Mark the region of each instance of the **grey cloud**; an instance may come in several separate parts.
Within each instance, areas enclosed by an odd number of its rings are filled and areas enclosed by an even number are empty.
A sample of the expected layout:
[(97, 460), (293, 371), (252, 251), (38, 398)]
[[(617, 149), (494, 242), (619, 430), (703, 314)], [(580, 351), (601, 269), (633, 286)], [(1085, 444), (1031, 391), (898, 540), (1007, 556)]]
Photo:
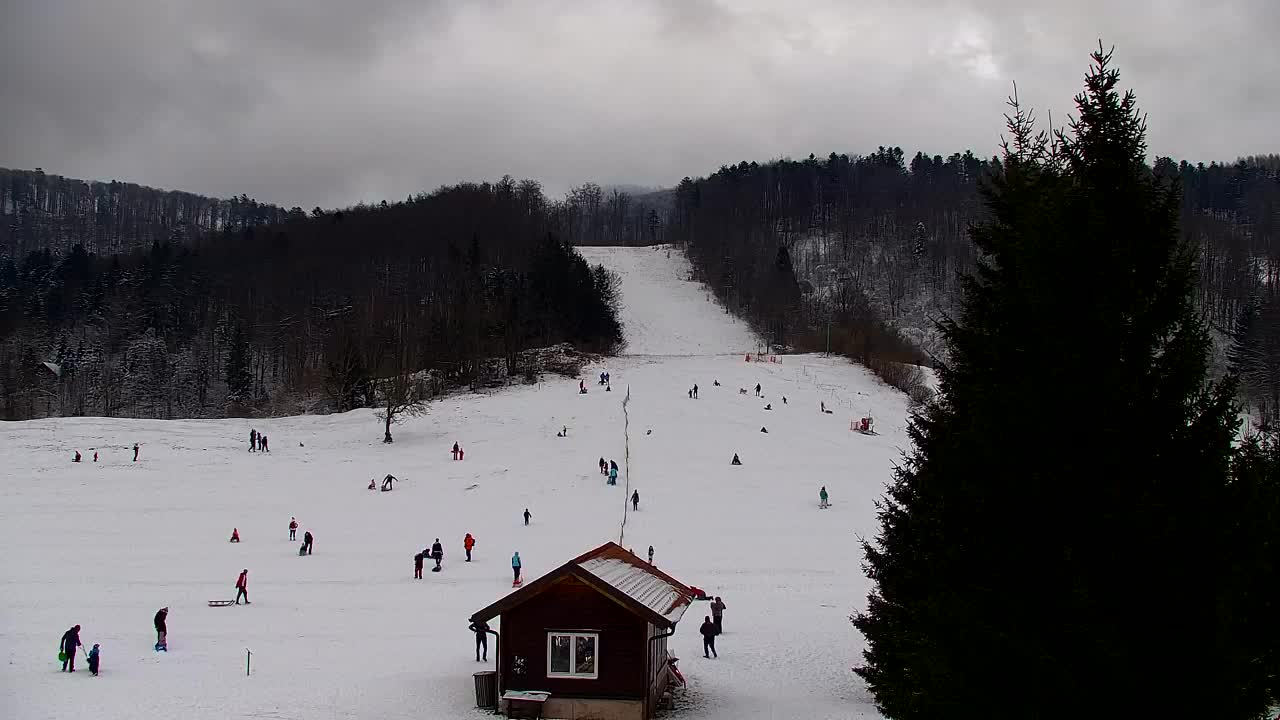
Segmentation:
[(538, 178), (554, 193), (585, 180), (665, 185), (737, 160), (867, 151), (883, 143), (943, 154), (970, 148), (984, 156), (996, 151), (1005, 97), (1016, 79), (1022, 100), (1061, 124), (1098, 38), (1117, 47), (1117, 63), (1150, 117), (1151, 151), (1194, 160), (1231, 159), (1240, 154), (1274, 151), (1280, 108), (1275, 79), (1280, 67), (1280, 4), (1271, 0), (1080, 2), (1044, 0), (791, 0), (709, 0), (481, 2), (403, 0), (276, 2), (170, 0), (133, 3), (52, 0), (18, 3), (0, 26), (0, 164), (97, 179), (116, 178), (216, 195), (247, 193), (269, 202), (307, 207), (399, 198), (449, 182), (513, 175)]

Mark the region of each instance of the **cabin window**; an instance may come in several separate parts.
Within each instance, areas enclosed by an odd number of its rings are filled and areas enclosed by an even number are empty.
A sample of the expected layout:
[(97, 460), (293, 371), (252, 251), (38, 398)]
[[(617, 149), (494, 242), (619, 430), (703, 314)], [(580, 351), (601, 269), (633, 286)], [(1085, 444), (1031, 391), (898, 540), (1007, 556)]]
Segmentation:
[(548, 637), (548, 677), (557, 678), (569, 678), (594, 679), (598, 678), (598, 633), (549, 632)]

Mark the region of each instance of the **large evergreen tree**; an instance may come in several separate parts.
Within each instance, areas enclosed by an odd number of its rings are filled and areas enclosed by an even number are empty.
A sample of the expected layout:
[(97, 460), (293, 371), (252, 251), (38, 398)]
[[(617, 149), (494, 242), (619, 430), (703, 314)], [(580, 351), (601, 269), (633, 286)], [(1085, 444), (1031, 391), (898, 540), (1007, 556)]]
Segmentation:
[(941, 396), (912, 420), (913, 445), (881, 506), (879, 536), (865, 545), (868, 576), (876, 582), (867, 610), (853, 619), (868, 641), (864, 665), (856, 669), (890, 718), (1252, 717), (1263, 710), (1267, 693), (1256, 669), (1266, 641), (1246, 633), (1257, 600), (1231, 591), (1249, 567), (1233, 562), (1232, 500), (1228, 480), (1235, 418), (1231, 383), (1206, 384), (1209, 340), (1193, 308), (1194, 254), (1178, 238), (1179, 193), (1145, 166), (1145, 124), (1132, 94), (1118, 91), (1118, 74), (1101, 48), (1094, 56), (1070, 129), (1046, 136), (1014, 102), (1004, 157), (984, 193), (991, 217), (971, 233), (983, 256), (976, 275), (967, 279), (960, 318), (943, 324), (952, 359), (940, 370)]

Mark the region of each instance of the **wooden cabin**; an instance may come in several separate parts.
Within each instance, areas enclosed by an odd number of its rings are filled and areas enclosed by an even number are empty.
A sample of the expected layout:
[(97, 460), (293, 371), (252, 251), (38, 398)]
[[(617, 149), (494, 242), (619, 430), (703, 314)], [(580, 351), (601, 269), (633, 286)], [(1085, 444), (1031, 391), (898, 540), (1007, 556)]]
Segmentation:
[(473, 622), (501, 617), (497, 650), (499, 697), (508, 691), (542, 691), (550, 694), (543, 706), (543, 716), (553, 719), (648, 720), (662, 697), (670, 678), (666, 639), (672, 635), (694, 596), (690, 589), (612, 541), (574, 559), (470, 616)]

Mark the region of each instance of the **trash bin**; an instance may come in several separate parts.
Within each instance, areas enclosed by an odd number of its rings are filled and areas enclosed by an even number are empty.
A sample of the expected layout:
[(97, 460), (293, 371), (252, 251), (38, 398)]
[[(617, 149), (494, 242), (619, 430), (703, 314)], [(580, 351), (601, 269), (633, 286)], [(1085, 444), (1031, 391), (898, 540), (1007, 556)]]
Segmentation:
[(497, 672), (493, 671), (482, 671), (474, 673), (477, 707), (482, 708), (496, 709), (498, 696)]

